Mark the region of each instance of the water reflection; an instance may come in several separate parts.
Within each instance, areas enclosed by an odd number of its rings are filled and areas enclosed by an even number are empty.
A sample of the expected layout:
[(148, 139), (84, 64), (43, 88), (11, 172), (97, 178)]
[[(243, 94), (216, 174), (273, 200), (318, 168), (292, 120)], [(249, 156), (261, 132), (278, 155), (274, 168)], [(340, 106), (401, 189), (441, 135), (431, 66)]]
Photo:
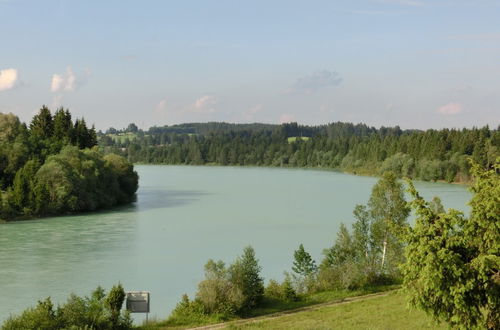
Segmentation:
[(187, 205), (199, 201), (201, 197), (209, 194), (205, 192), (194, 190), (167, 190), (159, 188), (145, 187), (141, 189), (138, 195), (138, 201), (135, 205), (140, 211), (144, 211), (161, 208), (175, 207)]

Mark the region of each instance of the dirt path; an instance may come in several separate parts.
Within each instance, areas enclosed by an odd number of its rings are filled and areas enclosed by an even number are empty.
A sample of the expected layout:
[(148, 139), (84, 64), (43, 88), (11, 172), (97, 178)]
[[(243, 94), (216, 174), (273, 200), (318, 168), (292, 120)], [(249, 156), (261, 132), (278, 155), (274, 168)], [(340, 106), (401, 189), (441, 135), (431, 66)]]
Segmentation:
[(240, 325), (257, 322), (284, 316), (291, 315), (302, 312), (315, 310), (324, 307), (345, 304), (351, 303), (357, 301), (372, 299), (378, 297), (386, 296), (396, 291), (398, 289), (388, 291), (360, 296), (352, 297), (345, 298), (339, 301), (330, 302), (318, 304), (313, 305), (299, 308), (256, 317), (227, 322), (192, 328), (189, 329), (194, 330), (219, 329), (222, 329), (230, 325)]

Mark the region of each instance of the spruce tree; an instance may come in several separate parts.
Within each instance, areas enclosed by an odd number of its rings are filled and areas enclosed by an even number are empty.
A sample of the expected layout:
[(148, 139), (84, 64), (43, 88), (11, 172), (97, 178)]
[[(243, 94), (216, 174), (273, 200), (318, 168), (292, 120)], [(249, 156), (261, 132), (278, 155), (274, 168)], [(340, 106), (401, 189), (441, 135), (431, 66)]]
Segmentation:
[(250, 246), (246, 246), (243, 251), (243, 255), (241, 256), (230, 266), (229, 271), (230, 282), (240, 289), (244, 299), (242, 306), (242, 312), (245, 313), (258, 305), (262, 300), (264, 292), (264, 282), (260, 274), (261, 269), (255, 256), (255, 250)]
[(470, 217), (465, 217), (461, 212), (451, 209), (444, 213), (439, 212), (419, 196), (410, 181), (410, 192), (413, 197), (412, 206), (417, 215), (415, 225), (407, 230), (405, 238), (407, 245), (405, 252), (407, 260), (402, 269), (404, 277), (404, 287), (408, 293), (411, 305), (423, 310), (439, 321), (445, 321), (452, 327), (467, 329), (479, 326), (490, 329), (500, 329), (500, 166), (500, 157), (492, 169), (482, 169), (476, 164), (471, 168), (475, 181), (471, 188), (473, 196), (470, 202), (472, 209)]
[(295, 273), (301, 276), (306, 277), (314, 273), (317, 269), (315, 262), (309, 253), (305, 251), (302, 243), (299, 247), (294, 253), (294, 259), (292, 269)]

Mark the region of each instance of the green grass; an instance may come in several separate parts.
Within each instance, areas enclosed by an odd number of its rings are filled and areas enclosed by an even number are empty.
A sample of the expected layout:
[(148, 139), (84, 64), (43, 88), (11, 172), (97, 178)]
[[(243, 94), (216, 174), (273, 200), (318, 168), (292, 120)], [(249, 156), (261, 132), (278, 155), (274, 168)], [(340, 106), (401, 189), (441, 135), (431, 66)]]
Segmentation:
[(230, 322), (226, 328), (231, 329), (409, 329), (448, 329), (445, 324), (435, 324), (425, 313), (415, 310), (411, 310), (406, 307), (406, 299), (403, 293), (391, 293), (385, 296), (370, 298), (366, 300), (352, 302), (344, 304), (320, 307), (316, 309), (307, 311), (284, 315), (263, 320), (258, 320), (246, 323), (232, 324)]
[(249, 316), (252, 317), (290, 310), (328, 302), (339, 302), (346, 298), (365, 295), (367, 294), (386, 291), (398, 288), (400, 286), (394, 285), (389, 286), (383, 286), (371, 287), (358, 290), (349, 290), (327, 291), (312, 294), (302, 297), (299, 301), (293, 302), (287, 302), (276, 300), (266, 299), (259, 308), (254, 309)]
[(138, 329), (143, 330), (168, 329), (183, 329), (195, 327), (200, 326), (220, 323), (225, 321), (215, 316), (211, 316), (207, 315), (205, 317), (187, 320), (166, 320), (160, 321), (152, 320), (147, 323), (149, 324), (144, 324), (136, 328)]
[(296, 142), (299, 138), (300, 139), (304, 141), (310, 140), (309, 139), (309, 137), (288, 137), (288, 143)]
[[(400, 287), (396, 285), (390, 285), (386, 286), (379, 286), (357, 290), (350, 290), (328, 291), (303, 296), (299, 301), (293, 302), (286, 302), (278, 300), (266, 299), (259, 308), (254, 309), (247, 317), (252, 317), (263, 316), (279, 312), (283, 312), (324, 303), (329, 303), (340, 302), (344, 299), (350, 297), (362, 296), (367, 294), (391, 290)], [(197, 316), (190, 319), (172, 319), (161, 321), (154, 321), (138, 328), (143, 330), (156, 329), (182, 329), (204, 325), (219, 323), (224, 321), (216, 315), (205, 315), (203, 316)], [(237, 322), (245, 319), (236, 318)]]

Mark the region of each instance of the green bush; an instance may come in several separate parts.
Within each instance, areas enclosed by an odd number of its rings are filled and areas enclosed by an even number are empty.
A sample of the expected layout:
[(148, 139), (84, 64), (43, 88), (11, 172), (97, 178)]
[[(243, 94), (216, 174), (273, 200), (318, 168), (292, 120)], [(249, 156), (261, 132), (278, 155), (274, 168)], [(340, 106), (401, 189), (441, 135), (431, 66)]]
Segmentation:
[(197, 293), (194, 301), (190, 301), (188, 297), (184, 295), (183, 299), (172, 313), (169, 319), (172, 323), (194, 324), (188, 320), (203, 319), (207, 317), (213, 319), (228, 319), (240, 315), (245, 315), (262, 302), (264, 295), (264, 289), (263, 280), (259, 275), (261, 268), (258, 264), (253, 248), (246, 246), (242, 256), (238, 257), (235, 262), (226, 268), (224, 262), (209, 260), (205, 266), (205, 279), (199, 283)]
[(7, 319), (2, 326), (3, 330), (35, 329), (44, 330), (48, 330), (61, 328), (56, 312), (50, 298), (48, 298), (43, 301), (39, 301), (36, 307), (27, 308), (20, 316), (12, 316)]
[(285, 280), (281, 284), (274, 280), (270, 280), (267, 286), (264, 291), (264, 297), (273, 300), (277, 300), (281, 301), (288, 302), (298, 301), (299, 299), (293, 287), (289, 276), (286, 276)]
[(206, 323), (210, 318), (209, 314), (206, 313), (203, 304), (198, 300), (190, 301), (187, 295), (183, 295), (181, 302), (178, 303), (175, 308), (172, 312), (167, 321), (167, 325), (178, 326), (198, 324), (202, 324)]
[(104, 329), (123, 330), (132, 328), (132, 321), (128, 312), (122, 312), (121, 309), (125, 296), (125, 292), (120, 284), (114, 287), (106, 297), (105, 291), (100, 287), (95, 290), (90, 297), (81, 297), (71, 294), (66, 303), (55, 309), (49, 297), (43, 301), (39, 301), (36, 307), (32, 307), (27, 309), (18, 316), (12, 316), (3, 323), (2, 330), (33, 329), (49, 330), (56, 329), (68, 329), (72, 328), (81, 329)]
[(216, 262), (210, 259), (205, 266), (205, 280), (199, 283), (196, 298), (202, 305), (207, 313), (214, 314), (228, 315), (233, 315), (242, 308), (244, 301), (243, 292), (230, 280), (230, 274), (224, 263), (221, 261)]

